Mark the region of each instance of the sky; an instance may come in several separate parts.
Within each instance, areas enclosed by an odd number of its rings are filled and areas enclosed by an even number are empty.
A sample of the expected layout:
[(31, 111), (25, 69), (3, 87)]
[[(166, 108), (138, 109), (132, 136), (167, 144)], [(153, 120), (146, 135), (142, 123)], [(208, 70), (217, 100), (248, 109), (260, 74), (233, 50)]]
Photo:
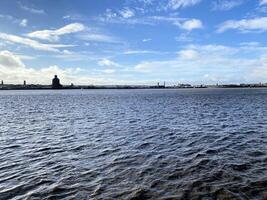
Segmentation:
[(29, 83), (50, 84), (53, 77), (56, 73), (64, 84), (82, 84), (87, 85), (124, 84), (137, 85), (162, 83), (166, 81), (167, 85), (174, 85), (183, 83), (198, 84), (261, 83), (267, 83), (267, 0), (109, 0), (0, 0), (0, 80), (4, 80), (4, 83), (21, 83), (25, 80)]

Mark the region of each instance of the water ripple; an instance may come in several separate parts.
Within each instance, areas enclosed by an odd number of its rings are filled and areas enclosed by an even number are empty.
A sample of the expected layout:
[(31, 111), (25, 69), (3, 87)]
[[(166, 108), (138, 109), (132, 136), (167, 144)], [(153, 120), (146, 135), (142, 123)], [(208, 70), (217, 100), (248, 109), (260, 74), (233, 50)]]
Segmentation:
[(267, 139), (266, 135), (267, 125), (267, 103), (267, 89), (210, 89), (196, 90), (189, 90), (93, 90), (71, 91), (1, 91), (0, 96), (1, 105), (0, 132), (0, 199), (6, 200), (39, 199), (112, 199), (128, 199), (133, 200), (158, 199), (162, 200), (193, 199), (236, 199), (240, 200), (267, 199)]

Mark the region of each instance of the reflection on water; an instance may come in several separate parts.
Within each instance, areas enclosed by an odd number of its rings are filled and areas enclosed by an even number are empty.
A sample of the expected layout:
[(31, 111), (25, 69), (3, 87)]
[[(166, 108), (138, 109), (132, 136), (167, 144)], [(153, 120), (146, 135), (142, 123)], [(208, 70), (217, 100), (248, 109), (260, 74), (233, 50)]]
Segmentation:
[(202, 90), (93, 90), (71, 91), (0, 91), (0, 98), (0, 135), (0, 199), (129, 199), (133, 200), (152, 199), (267, 199), (267, 90), (261, 89), (204, 89)]

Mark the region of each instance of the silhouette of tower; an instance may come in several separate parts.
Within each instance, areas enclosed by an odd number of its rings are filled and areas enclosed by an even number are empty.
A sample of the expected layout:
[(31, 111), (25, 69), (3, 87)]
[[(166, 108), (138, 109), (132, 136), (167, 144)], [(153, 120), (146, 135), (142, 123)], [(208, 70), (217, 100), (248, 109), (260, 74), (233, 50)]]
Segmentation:
[(58, 89), (62, 88), (62, 85), (60, 84), (60, 80), (57, 76), (56, 74), (52, 81), (52, 88), (54, 89)]
[(1, 82), (2, 87), (4, 84), (3, 79)]
[(26, 86), (26, 80), (24, 80), (23, 85)]

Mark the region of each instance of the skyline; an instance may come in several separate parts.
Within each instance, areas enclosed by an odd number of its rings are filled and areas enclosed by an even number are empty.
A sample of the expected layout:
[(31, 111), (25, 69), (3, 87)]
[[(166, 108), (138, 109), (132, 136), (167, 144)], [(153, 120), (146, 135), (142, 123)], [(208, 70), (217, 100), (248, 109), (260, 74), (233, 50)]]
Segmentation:
[(165, 81), (171, 85), (179, 83), (202, 84), (216, 84), (262, 82), (267, 82), (267, 43), (264, 39), (267, 29), (267, 0), (218, 0), (214, 1), (204, 0), (164, 0), (159, 3), (155, 0), (124, 0), (112, 1), (108, 0), (94, 1), (77, 0), (74, 5), (71, 1), (41, 1), (26, 0), (16, 1), (1, 0), (0, 7), (0, 79), (8, 83), (21, 83), (25, 79), (29, 83), (37, 83), (46, 84), (51, 82), (51, 78), (55, 73), (60, 76), (63, 84), (152, 84)]

